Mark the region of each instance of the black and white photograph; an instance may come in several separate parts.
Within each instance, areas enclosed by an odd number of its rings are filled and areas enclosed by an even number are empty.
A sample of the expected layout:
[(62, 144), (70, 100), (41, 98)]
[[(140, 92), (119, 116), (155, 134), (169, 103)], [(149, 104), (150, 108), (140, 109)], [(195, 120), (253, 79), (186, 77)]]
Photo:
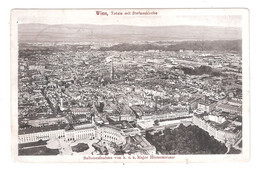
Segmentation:
[(98, 161), (133, 162), (156, 162), (160, 161), (173, 162), (184, 162), (188, 157), (191, 162), (206, 162), (212, 159), (245, 160), (249, 157), (249, 79), (248, 32), (248, 11), (243, 9), (87, 9), (85, 10), (13, 10), (11, 19), (12, 37), (12, 100), (12, 151), (17, 160), (28, 162), (51, 160), (60, 160), (76, 162)]

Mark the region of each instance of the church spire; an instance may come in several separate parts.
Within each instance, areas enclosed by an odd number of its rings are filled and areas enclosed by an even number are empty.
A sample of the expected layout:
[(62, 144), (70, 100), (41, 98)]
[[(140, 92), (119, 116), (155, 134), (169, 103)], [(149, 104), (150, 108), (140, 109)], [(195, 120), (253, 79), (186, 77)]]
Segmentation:
[(110, 76), (111, 80), (114, 80), (114, 68), (113, 61), (111, 61), (111, 72)]

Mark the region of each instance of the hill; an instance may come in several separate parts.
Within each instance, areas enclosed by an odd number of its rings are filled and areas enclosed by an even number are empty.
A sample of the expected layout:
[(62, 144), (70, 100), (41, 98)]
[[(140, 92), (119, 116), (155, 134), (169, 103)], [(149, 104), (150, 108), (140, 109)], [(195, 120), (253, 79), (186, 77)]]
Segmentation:
[(166, 45), (146, 44), (133, 44), (125, 43), (114, 45), (110, 47), (101, 47), (100, 50), (103, 51), (141, 51), (154, 50), (171, 51), (188, 50), (193, 50), (220, 51), (234, 51), (241, 52), (242, 48), (242, 41), (240, 40), (215, 40), (211, 41), (207, 40), (205, 41), (189, 41), (175, 42), (174, 44), (170, 45)]
[(73, 24), (61, 25), (33, 24), (20, 24), (18, 27), (18, 36), (19, 42), (86, 42), (109, 42), (130, 43), (134, 41), (153, 41), (182, 40), (228, 40), (241, 39), (241, 28), (231, 27), (220, 27), (198, 26), (138, 26), (116, 25), (87, 25), (81, 24), (77, 25)]

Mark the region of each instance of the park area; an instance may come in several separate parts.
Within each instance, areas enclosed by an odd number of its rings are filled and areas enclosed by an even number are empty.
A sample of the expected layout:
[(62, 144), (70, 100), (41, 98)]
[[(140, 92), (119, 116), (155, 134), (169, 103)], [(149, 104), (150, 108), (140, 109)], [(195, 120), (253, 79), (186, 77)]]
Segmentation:
[(99, 141), (94, 139), (92, 140), (88, 139), (84, 139), (75, 141), (66, 141), (65, 139), (53, 138), (49, 139), (51, 140), (40, 140), (36, 142), (27, 143), (21, 144), (18, 145), (18, 154), (21, 156), (25, 156), (46, 155), (89, 155), (96, 154), (95, 148), (91, 146), (93, 143), (97, 143)]

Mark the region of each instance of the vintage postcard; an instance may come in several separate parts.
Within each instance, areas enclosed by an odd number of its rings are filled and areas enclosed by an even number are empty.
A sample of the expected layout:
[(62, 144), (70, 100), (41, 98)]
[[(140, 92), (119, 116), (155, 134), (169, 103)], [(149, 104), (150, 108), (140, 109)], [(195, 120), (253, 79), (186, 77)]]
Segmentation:
[(139, 162), (205, 162), (248, 161), (250, 157), (249, 48), (249, 11), (245, 9), (78, 9), (58, 9), (54, 10), (40, 9), (13, 9), (11, 13), (11, 87), (12, 154), (15, 161), (26, 162)]

